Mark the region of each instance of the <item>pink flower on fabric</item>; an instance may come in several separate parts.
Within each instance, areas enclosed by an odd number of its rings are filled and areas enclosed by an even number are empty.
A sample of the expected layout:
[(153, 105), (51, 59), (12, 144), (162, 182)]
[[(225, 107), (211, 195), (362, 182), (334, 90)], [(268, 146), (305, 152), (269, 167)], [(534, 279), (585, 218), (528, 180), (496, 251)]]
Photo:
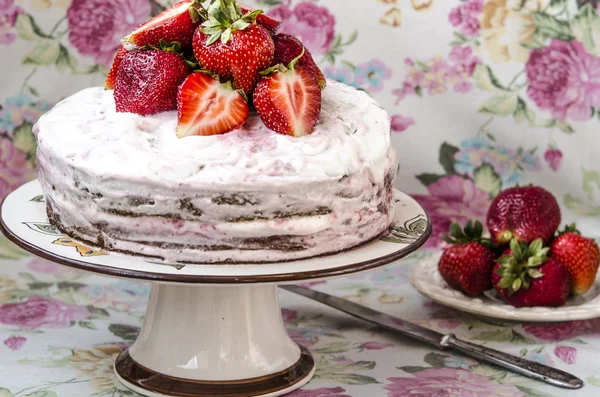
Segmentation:
[(35, 272), (45, 274), (56, 275), (67, 274), (71, 274), (77, 272), (76, 270), (63, 266), (58, 265), (48, 261), (35, 257), (30, 260), (27, 266), (28, 269)]
[(27, 155), (16, 148), (11, 140), (6, 138), (0, 138), (0, 197), (3, 198), (10, 192), (24, 183), (35, 177), (35, 170), (30, 167), (27, 161)]
[(363, 342), (362, 346), (364, 349), (371, 350), (381, 350), (391, 346), (393, 346), (393, 344), (389, 343), (383, 343), (375, 341), (368, 341), (364, 343)]
[(286, 323), (291, 322), (297, 318), (297, 311), (284, 308), (282, 309), (281, 309), (283, 320)]
[(267, 13), (270, 16), (283, 22), (278, 31), (293, 35), (298, 37), (309, 51), (314, 55), (321, 55), (327, 53), (333, 41), (335, 34), (335, 19), (334, 15), (330, 13), (326, 7), (319, 6), (310, 1), (300, 2), (292, 11), (287, 5), (281, 5), (272, 9)]
[(108, 68), (111, 64), (114, 56), (121, 44), (119, 40), (146, 20), (150, 13), (150, 3), (146, 0), (73, 0), (67, 11), (68, 24), (70, 29), (69, 38), (70, 43), (75, 47), (80, 54), (92, 57), (98, 63)]
[(391, 121), (391, 129), (395, 132), (402, 132), (404, 131), (411, 126), (415, 124), (415, 120), (411, 117), (407, 117), (400, 115), (393, 115)]
[(567, 364), (575, 364), (577, 356), (577, 349), (573, 347), (567, 346), (556, 346), (554, 349), (554, 354), (562, 361)]
[(476, 219), (483, 220), (485, 219), (490, 202), (489, 194), (478, 189), (472, 181), (455, 175), (443, 177), (428, 186), (429, 195), (412, 195), (421, 204), (428, 214), (432, 222), (433, 230), (432, 234), (426, 245), (429, 247), (437, 247), (443, 244), (443, 235), (447, 234), (451, 223), (455, 221), (463, 225), (470, 219)]
[(557, 341), (570, 338), (575, 336), (578, 328), (578, 322), (571, 321), (569, 322), (563, 322), (547, 324), (538, 324), (532, 323), (523, 325), (523, 329), (527, 332), (533, 335), (539, 339), (550, 341)]
[(310, 390), (300, 389), (286, 395), (289, 397), (351, 397), (346, 394), (339, 394), (346, 391), (341, 387), (336, 387), (334, 388), (322, 388)]
[(452, 8), (449, 14), (448, 19), (452, 26), (458, 28), (459, 32), (466, 36), (475, 37), (479, 35), (481, 27), (480, 26), (479, 17), (483, 9), (483, 0), (467, 0), (456, 7)]
[(600, 59), (587, 52), (580, 41), (565, 42), (558, 40), (553, 40), (549, 47), (532, 50), (529, 59), (526, 64), (526, 72), (529, 83), (527, 90), (528, 95), (540, 109), (549, 110), (556, 119), (563, 121), (567, 120), (584, 121), (589, 120), (592, 115), (593, 109), (600, 107)]
[(552, 170), (557, 171), (560, 167), (562, 161), (563, 155), (561, 151), (559, 149), (555, 148), (549, 148), (545, 151), (544, 155), (544, 159), (548, 165), (549, 165)]
[(3, 341), (3, 342), (9, 349), (14, 350), (18, 350), (22, 348), (27, 340), (25, 337), (17, 336), (11, 336)]
[(71, 322), (81, 320), (88, 317), (92, 314), (84, 307), (66, 303), (61, 301), (42, 297), (30, 297), (27, 301), (16, 303), (5, 304), (0, 307), (0, 323), (11, 325), (26, 329), (35, 329), (43, 327), (48, 328), (66, 328), (71, 326)]
[(0, 0), (0, 45), (7, 45), (12, 43), (16, 39), (16, 35), (13, 31), (17, 18), (19, 14), (23, 13), (23, 9), (17, 5), (14, 4), (14, 0)]
[(438, 327), (444, 329), (454, 329), (460, 326), (461, 322), (458, 320), (450, 318), (446, 319), (440, 319), (438, 323)]
[(388, 378), (389, 383), (384, 387), (388, 392), (388, 397), (403, 397), (410, 396), (427, 397), (458, 396), (481, 397), (525, 397), (524, 393), (518, 390), (515, 386), (506, 384), (500, 384), (492, 381), (489, 377), (478, 375), (466, 370), (451, 368), (431, 368), (419, 372), (413, 373), (412, 376), (402, 377), (394, 377)]

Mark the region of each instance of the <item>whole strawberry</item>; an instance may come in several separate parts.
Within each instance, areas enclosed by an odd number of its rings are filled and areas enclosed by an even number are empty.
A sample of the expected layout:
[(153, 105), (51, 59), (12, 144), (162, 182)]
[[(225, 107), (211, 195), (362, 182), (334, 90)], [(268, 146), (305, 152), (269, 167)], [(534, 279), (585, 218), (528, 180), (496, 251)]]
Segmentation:
[(297, 63), (304, 53), (302, 52), (287, 66), (279, 64), (261, 72), (263, 76), (258, 83), (253, 95), (253, 104), (260, 118), (268, 128), (278, 133), (297, 137), (306, 135), (311, 133), (318, 119), (321, 109), (321, 90), (312, 71), (305, 67), (296, 67)]
[(193, 38), (193, 49), (195, 57), (205, 70), (219, 76), (222, 82), (232, 80), (234, 89), (241, 89), (245, 94), (250, 95), (259, 79), (259, 72), (269, 67), (274, 55), (274, 44), (270, 34), (266, 29), (256, 23), (256, 18), (262, 11), (258, 10), (242, 15), (240, 8), (234, 0), (214, 0), (208, 9), (209, 19), (201, 25), (196, 31)]
[(174, 53), (160, 50), (141, 50), (126, 53), (120, 63), (114, 89), (114, 95), (117, 112), (129, 112), (141, 115), (148, 115), (176, 109), (178, 87), (190, 73), (186, 62), (179, 56)]
[(128, 35), (124, 37), (121, 41), (128, 49), (134, 49), (145, 46), (158, 46), (161, 40), (168, 42), (179, 42), (183, 49), (191, 47), (193, 35), (198, 25), (206, 19), (206, 11), (197, 0), (179, 1), (171, 7), (145, 22)]
[(552, 243), (550, 247), (550, 255), (559, 260), (566, 266), (571, 278), (571, 293), (574, 295), (580, 295), (588, 291), (594, 282), (600, 263), (600, 250), (598, 244), (592, 239), (583, 237), (576, 229), (575, 223), (566, 227), (565, 231), (560, 234)]
[(547, 257), (548, 248), (544, 248), (542, 239), (536, 239), (530, 245), (513, 239), (510, 243), (510, 247), (501, 258), (497, 260), (492, 276), (492, 282), (499, 295), (508, 303), (516, 307), (531, 307), (538, 306), (557, 307), (565, 304), (570, 292), (570, 277), (567, 268), (556, 258)]
[(482, 238), (483, 227), (479, 220), (474, 223), (469, 220), (463, 231), (457, 223), (453, 223), (450, 229), (451, 237), (444, 237), (445, 241), (453, 245), (445, 249), (438, 263), (438, 270), (441, 276), (451, 288), (461, 291), (469, 295), (474, 296), (492, 288), (491, 277), (495, 257), (488, 240)]
[(539, 186), (526, 186), (506, 189), (496, 196), (490, 206), (487, 216), (487, 227), (494, 242), (503, 245), (507, 245), (513, 237), (523, 242), (530, 243), (536, 239), (541, 238), (544, 243), (548, 243), (555, 233), (561, 223), (561, 212), (557, 201), (551, 193)]
[(326, 79), (322, 72), (316, 64), (310, 53), (298, 39), (290, 34), (281, 33), (272, 36), (275, 46), (275, 55), (272, 63), (273, 65), (280, 64), (288, 65), (293, 59), (297, 57), (304, 51), (304, 55), (297, 61), (297, 67), (304, 67), (310, 70), (314, 74), (321, 89), (326, 88)]

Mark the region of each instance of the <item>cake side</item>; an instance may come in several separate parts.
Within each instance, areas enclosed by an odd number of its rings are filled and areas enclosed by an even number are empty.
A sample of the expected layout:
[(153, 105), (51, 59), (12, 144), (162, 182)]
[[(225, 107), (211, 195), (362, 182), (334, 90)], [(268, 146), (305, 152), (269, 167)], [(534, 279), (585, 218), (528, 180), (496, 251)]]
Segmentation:
[[(299, 138), (277, 135), (266, 129), (259, 119), (249, 121), (242, 129), (217, 137), (198, 136), (172, 141), (166, 135), (175, 115), (170, 111), (150, 117), (114, 113), (110, 99), (97, 89), (86, 90), (62, 102), (35, 126), (38, 143), (39, 178), (46, 194), (50, 221), (71, 237), (99, 248), (149, 257), (170, 262), (213, 263), (286, 261), (341, 251), (373, 239), (386, 230), (393, 217), (393, 186), (398, 162), (396, 152), (389, 145), (389, 116), (367, 95), (337, 83), (333, 83), (323, 92), (324, 104), (328, 103), (312, 135)], [(188, 141), (188, 149), (177, 151), (183, 141)]]

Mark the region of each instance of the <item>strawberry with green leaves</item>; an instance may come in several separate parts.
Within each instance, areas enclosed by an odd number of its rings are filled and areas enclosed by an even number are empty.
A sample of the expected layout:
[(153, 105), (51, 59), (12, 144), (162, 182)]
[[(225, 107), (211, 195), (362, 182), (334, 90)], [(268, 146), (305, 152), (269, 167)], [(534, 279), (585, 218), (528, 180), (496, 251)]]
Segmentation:
[(256, 23), (256, 17), (263, 11), (259, 10), (252, 11), (243, 15), (239, 6), (234, 0), (213, 0), (208, 9), (209, 18), (195, 32), (193, 38), (193, 50), (197, 60), (205, 70), (219, 76), (222, 82), (231, 80), (234, 89), (240, 89), (247, 95), (251, 94), (259, 78), (259, 72), (269, 67), (274, 55), (274, 44), (270, 34), (264, 27)]
[(508, 303), (516, 307), (531, 307), (538, 306), (557, 307), (565, 304), (570, 292), (570, 275), (565, 265), (556, 258), (546, 256), (550, 248), (543, 247), (543, 242), (540, 237), (529, 244), (512, 239), (510, 243), (510, 248), (497, 261), (492, 276), (492, 282), (499, 295)]
[(124, 46), (131, 50), (145, 46), (158, 46), (161, 40), (167, 42), (178, 42), (185, 49), (191, 47), (193, 35), (198, 25), (207, 18), (206, 12), (199, 1), (195, 0), (179, 1), (171, 7), (145, 22), (121, 40)]
[[(256, 22), (260, 25), (264, 27), (270, 33), (274, 35), (277, 31), (282, 23), (281, 21), (276, 20), (265, 14), (262, 13), (257, 15)], [(243, 3), (238, 0), (238, 4), (243, 15), (254, 11), (254, 9)]]
[(493, 250), (493, 245), (489, 240), (482, 237), (483, 231), (482, 224), (478, 221), (468, 221), (463, 231), (458, 223), (452, 223), (450, 230), (450, 236), (445, 236), (443, 240), (452, 245), (445, 249), (438, 263), (438, 270), (441, 276), (451, 288), (461, 291), (467, 295), (474, 296), (492, 288), (491, 277), (495, 256)]
[(550, 247), (550, 255), (559, 260), (564, 264), (569, 272), (571, 279), (571, 293), (574, 295), (580, 295), (588, 291), (595, 281), (597, 272), (600, 264), (600, 249), (597, 243), (592, 239), (583, 237), (577, 229), (575, 224), (571, 224), (561, 233), (555, 238)]
[(303, 57), (304, 52), (302, 52), (286, 66), (279, 64), (261, 72), (262, 77), (258, 83), (253, 95), (253, 104), (259, 116), (267, 128), (281, 134), (300, 137), (311, 133), (318, 119), (321, 109), (321, 90), (316, 77), (310, 69), (305, 66), (297, 66), (298, 61)]

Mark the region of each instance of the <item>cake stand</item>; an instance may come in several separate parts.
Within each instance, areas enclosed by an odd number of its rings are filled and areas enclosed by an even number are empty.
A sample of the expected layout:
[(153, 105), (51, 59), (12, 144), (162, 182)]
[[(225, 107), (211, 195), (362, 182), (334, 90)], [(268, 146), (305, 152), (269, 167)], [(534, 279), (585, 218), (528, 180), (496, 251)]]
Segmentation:
[(395, 191), (396, 217), (387, 234), (360, 247), (338, 254), (284, 263), (229, 265), (155, 263), (143, 258), (103, 252), (82, 245), (62, 234), (48, 223), (41, 187), (36, 180), (22, 186), (7, 197), (1, 205), (1, 229), (10, 240), (33, 254), (60, 264), (101, 274), (151, 282), (151, 292), (143, 327), (134, 344), (115, 360), (115, 373), (119, 380), (130, 389), (147, 396), (213, 397), (218, 396), (277, 396), (285, 394), (306, 384), (314, 374), (315, 363), (309, 351), (293, 342), (285, 330), (278, 299), (277, 285), (347, 275), (380, 267), (407, 256), (425, 243), (431, 232), (431, 224), (423, 209), (406, 194)]

